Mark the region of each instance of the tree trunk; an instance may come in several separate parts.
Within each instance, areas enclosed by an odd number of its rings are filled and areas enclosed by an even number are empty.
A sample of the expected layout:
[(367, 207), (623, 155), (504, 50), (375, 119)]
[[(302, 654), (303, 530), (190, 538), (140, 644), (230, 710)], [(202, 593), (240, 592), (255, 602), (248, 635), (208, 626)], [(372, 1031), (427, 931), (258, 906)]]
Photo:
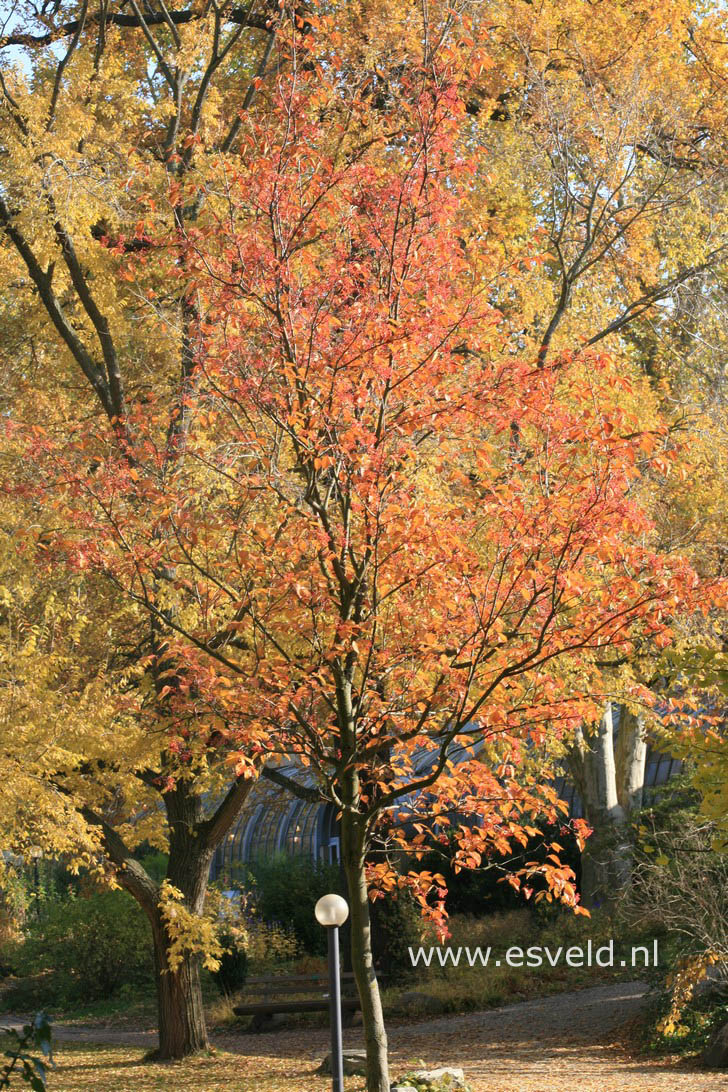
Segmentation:
[(351, 936), (351, 960), (361, 1006), (367, 1057), (367, 1092), (389, 1092), (390, 1087), (388, 1065), (387, 1039), (380, 994), (375, 972), (371, 941), (371, 925), (365, 867), (366, 839), (357, 818), (345, 812), (341, 823), (342, 854), (350, 908)]
[[(167, 962), (170, 940), (157, 905), (151, 919), (154, 942), (159, 1025), (159, 1057), (163, 1059), (179, 1059), (209, 1048), (201, 989), (199, 956), (184, 953), (182, 963), (172, 970)], [(180, 779), (174, 788), (164, 794), (169, 830), (168, 881), (182, 893), (185, 908), (197, 916), (203, 913), (211, 862), (214, 850), (202, 832), (202, 800), (186, 781)]]
[(611, 702), (607, 707), (595, 734), (588, 738), (581, 729), (569, 754), (568, 763), (571, 774), (582, 801), (585, 816), (593, 831), (582, 854), (581, 896), (584, 905), (591, 908), (612, 903), (629, 880), (631, 857), (625, 828), (628, 815), (641, 804), (646, 751), (642, 720), (623, 711), (618, 743), (615, 744), (614, 710)]
[(643, 715), (635, 714), (623, 707), (621, 714), (617, 741), (616, 764), (617, 791), (619, 800), (624, 812), (628, 815), (642, 807), (647, 750), (646, 732)]
[(155, 1056), (162, 1060), (179, 1059), (209, 1049), (209, 1044), (202, 998), (198, 956), (186, 955), (174, 971), (169, 968), (167, 957), (170, 942), (162, 920), (159, 914), (152, 927), (153, 933), (158, 1011), (159, 1046)]
[[(209, 1048), (201, 993), (199, 956), (182, 953), (182, 962), (172, 970), (168, 958), (170, 942), (160, 908), (160, 888), (129, 849), (117, 830), (89, 805), (81, 805), (79, 810), (85, 821), (99, 829), (105, 854), (115, 867), (117, 880), (135, 899), (144, 911), (151, 925), (154, 948), (159, 1020), (159, 1057), (166, 1059), (181, 1058)], [(254, 782), (252, 778), (241, 776), (235, 780), (209, 817), (205, 818), (202, 797), (195, 791), (194, 782), (181, 776), (171, 788), (160, 791), (166, 812), (169, 840), (169, 853), (166, 879), (181, 892), (184, 908), (194, 915), (202, 916), (212, 858), (216, 849), (239, 814)], [(154, 776), (148, 783), (157, 788), (158, 777)]]

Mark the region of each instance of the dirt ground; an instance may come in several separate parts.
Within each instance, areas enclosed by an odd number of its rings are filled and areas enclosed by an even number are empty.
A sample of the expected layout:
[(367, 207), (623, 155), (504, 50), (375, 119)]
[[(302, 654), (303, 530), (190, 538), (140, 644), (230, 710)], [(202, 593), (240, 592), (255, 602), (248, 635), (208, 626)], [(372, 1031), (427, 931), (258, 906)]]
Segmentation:
[[(391, 1066), (394, 1079), (423, 1061), (429, 1068), (441, 1065), (462, 1066), (474, 1092), (622, 1092), (713, 1092), (721, 1089), (728, 1092), (728, 1072), (708, 1071), (671, 1059), (656, 1060), (632, 1057), (625, 1045), (625, 1030), (638, 1014), (645, 1001), (646, 987), (640, 982), (611, 984), (552, 996), (481, 1013), (444, 1017), (390, 1029)], [(246, 1057), (245, 1071), (250, 1080), (259, 1071), (261, 1088), (273, 1072), (290, 1091), (326, 1089), (328, 1083), (315, 1075), (315, 1067), (327, 1049), (328, 1034), (324, 1028), (300, 1028), (263, 1034), (227, 1033), (213, 1037), (216, 1045), (226, 1051)], [(156, 1039), (153, 1031), (135, 1031), (60, 1025), (54, 1030), (58, 1041), (110, 1044), (150, 1048)], [(362, 1046), (360, 1028), (345, 1031), (345, 1046)], [(0, 1018), (6, 1027), (13, 1018)]]

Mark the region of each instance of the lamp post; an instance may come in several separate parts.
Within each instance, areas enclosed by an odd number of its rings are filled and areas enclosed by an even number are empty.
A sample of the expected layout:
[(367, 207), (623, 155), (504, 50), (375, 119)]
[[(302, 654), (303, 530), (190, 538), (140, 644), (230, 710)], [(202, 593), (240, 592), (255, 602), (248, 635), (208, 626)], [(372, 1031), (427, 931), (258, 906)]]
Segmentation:
[(339, 953), (339, 928), (346, 921), (349, 911), (348, 904), (340, 895), (328, 894), (319, 899), (315, 907), (315, 916), (320, 925), (327, 929), (328, 939), (330, 1019), (331, 1029), (331, 1054), (332, 1092), (344, 1092), (341, 999)]

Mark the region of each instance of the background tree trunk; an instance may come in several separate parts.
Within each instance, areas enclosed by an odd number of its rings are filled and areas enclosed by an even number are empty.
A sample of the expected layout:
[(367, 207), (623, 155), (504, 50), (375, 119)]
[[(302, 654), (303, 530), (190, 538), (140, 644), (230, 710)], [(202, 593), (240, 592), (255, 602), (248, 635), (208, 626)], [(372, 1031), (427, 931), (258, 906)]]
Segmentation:
[(568, 768), (582, 801), (585, 816), (593, 831), (582, 854), (581, 894), (584, 905), (591, 908), (611, 903), (629, 881), (631, 857), (626, 831), (626, 823), (630, 815), (642, 805), (647, 745), (643, 718), (622, 708), (619, 729), (615, 731), (615, 707), (609, 702), (595, 734), (587, 735), (581, 728), (568, 757)]
[(637, 715), (622, 707), (617, 739), (616, 762), (617, 791), (620, 803), (627, 816), (642, 807), (643, 802), (647, 749), (646, 734), (643, 715)]

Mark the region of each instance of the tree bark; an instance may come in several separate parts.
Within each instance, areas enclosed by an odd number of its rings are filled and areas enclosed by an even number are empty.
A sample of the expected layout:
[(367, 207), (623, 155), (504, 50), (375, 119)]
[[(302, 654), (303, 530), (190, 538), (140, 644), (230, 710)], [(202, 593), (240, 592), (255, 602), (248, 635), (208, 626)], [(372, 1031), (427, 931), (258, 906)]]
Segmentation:
[[(100, 828), (105, 852), (116, 867), (117, 880), (136, 900), (144, 911), (151, 925), (154, 948), (159, 1025), (159, 1045), (157, 1056), (162, 1059), (179, 1059), (209, 1049), (201, 989), (199, 955), (182, 953), (182, 962), (173, 969), (169, 965), (170, 939), (161, 913), (159, 887), (129, 850), (116, 830), (90, 807), (82, 807), (81, 812), (87, 821)], [(216, 847), (225, 835), (239, 813), (253, 783), (252, 779), (241, 778), (234, 782), (211, 816), (205, 819), (202, 799), (188, 780), (180, 777), (172, 788), (162, 793), (167, 819), (169, 838), (167, 880), (182, 893), (184, 907), (196, 916), (203, 913), (211, 862)]]
[(644, 719), (641, 714), (635, 714), (623, 707), (620, 719), (620, 725), (617, 740), (616, 764), (617, 791), (619, 800), (624, 812), (628, 815), (642, 807), (643, 802), (647, 747)]
[(351, 962), (360, 999), (367, 1057), (367, 1092), (389, 1092), (388, 1047), (380, 994), (375, 972), (371, 940), (371, 926), (365, 866), (366, 840), (361, 821), (349, 812), (345, 811), (341, 821), (342, 855), (350, 908), (351, 938)]
[[(209, 1048), (201, 989), (199, 956), (185, 953), (181, 963), (173, 970), (168, 963), (170, 940), (157, 905), (151, 920), (154, 943), (159, 1025), (159, 1059), (179, 1059)], [(203, 806), (200, 796), (192, 790), (188, 782), (180, 778), (173, 789), (164, 794), (169, 830), (169, 853), (167, 877), (170, 883), (182, 893), (185, 908), (198, 916), (203, 913), (213, 849), (202, 831)]]
[(157, 913), (157, 920), (152, 923), (155, 963), (155, 974), (157, 994), (159, 1046), (155, 1056), (162, 1060), (180, 1059), (209, 1049), (209, 1045), (201, 989), (199, 956), (187, 954), (174, 970), (169, 967), (167, 959), (170, 941), (161, 916)]
[(624, 713), (617, 746), (615, 741), (614, 708), (609, 702), (594, 736), (589, 737), (580, 729), (568, 758), (569, 769), (582, 801), (585, 817), (593, 830), (582, 854), (581, 896), (583, 904), (589, 908), (611, 904), (629, 881), (630, 855), (625, 828), (628, 815), (641, 801), (646, 749), (643, 726), (635, 717), (628, 721), (623, 740)]

